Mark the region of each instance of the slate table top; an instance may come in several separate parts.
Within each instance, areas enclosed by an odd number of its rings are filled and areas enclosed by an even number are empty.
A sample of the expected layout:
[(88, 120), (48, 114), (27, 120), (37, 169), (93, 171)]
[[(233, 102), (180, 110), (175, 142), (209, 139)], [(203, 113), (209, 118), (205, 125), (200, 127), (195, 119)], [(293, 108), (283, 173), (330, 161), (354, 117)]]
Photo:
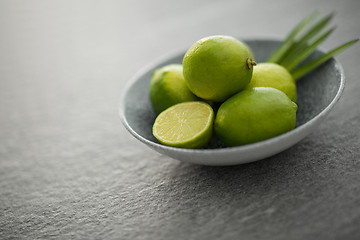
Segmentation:
[(118, 116), (119, 99), (125, 84), (141, 68), (159, 57), (174, 51), (188, 48), (195, 41), (207, 35), (224, 34), (245, 38), (269, 38), (282, 39), (298, 21), (317, 8), (323, 15), (336, 11), (333, 23), (338, 28), (320, 48), (328, 50), (346, 41), (360, 37), (360, 0), (268, 1), (129, 1), (20, 1), (1, 0), (0, 5), (0, 239), (360, 239), (360, 72), (359, 63), (360, 49), (358, 44), (337, 57), (344, 67), (346, 78), (346, 86), (342, 97), (334, 109), (317, 130), (293, 147), (268, 159), (249, 164), (232, 167), (209, 167), (182, 163), (154, 152), (132, 137), (122, 125)]

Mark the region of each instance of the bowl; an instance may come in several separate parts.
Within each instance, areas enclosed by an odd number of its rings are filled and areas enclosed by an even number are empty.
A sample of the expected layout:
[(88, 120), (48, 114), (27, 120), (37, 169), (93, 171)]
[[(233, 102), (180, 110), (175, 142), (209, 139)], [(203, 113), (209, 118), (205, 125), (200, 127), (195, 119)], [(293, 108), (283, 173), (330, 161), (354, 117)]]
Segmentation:
[[(345, 81), (344, 71), (341, 65), (336, 59), (332, 58), (307, 75), (297, 81), (298, 109), (295, 129), (283, 134), (263, 141), (245, 145), (233, 147), (226, 147), (214, 136), (206, 147), (202, 149), (185, 149), (166, 146), (160, 144), (152, 134), (152, 126), (155, 120), (156, 116), (153, 112), (149, 98), (149, 88), (151, 76), (153, 70), (165, 65), (175, 63), (181, 63), (186, 50), (174, 53), (155, 61), (138, 72), (128, 83), (124, 90), (120, 104), (120, 116), (123, 124), (128, 131), (137, 139), (152, 149), (160, 153), (181, 161), (196, 164), (217, 166), (236, 165), (261, 160), (281, 152), (297, 143), (311, 133), (317, 127), (322, 123), (327, 114), (331, 111), (343, 92)], [(257, 39), (253, 40), (244, 40), (250, 47), (254, 55), (257, 62), (264, 62), (281, 42), (276, 40)], [(318, 56), (324, 52), (317, 50), (308, 60)]]

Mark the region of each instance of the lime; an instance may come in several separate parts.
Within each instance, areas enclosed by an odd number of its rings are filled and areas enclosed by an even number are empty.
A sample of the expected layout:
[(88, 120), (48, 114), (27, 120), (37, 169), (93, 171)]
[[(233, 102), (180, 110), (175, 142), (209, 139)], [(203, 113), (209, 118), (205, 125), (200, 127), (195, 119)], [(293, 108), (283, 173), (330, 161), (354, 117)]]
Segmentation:
[(288, 131), (295, 127), (297, 106), (294, 102), (289, 99), (286, 94), (276, 89), (268, 87), (259, 87), (255, 88), (244, 90), (230, 98), (221, 105), (217, 113), (214, 126), (215, 133), (225, 144), (232, 146), (241, 145), (260, 141), (279, 135)]
[(204, 38), (198, 41), (188, 49), (183, 59), (183, 69), (185, 80), (189, 88), (194, 94), (203, 99), (218, 102), (224, 101), (231, 96), (245, 88), (250, 81), (252, 74), (252, 66), (256, 64), (253, 60), (253, 56), (248, 46), (244, 43), (232, 37), (218, 35), (220, 36), (212, 36)]
[(150, 86), (150, 98), (154, 112), (158, 114), (169, 107), (178, 103), (189, 101), (195, 101), (199, 99), (188, 89), (183, 76), (183, 69), (181, 64), (171, 64), (158, 69), (153, 72), (151, 81)]
[(272, 63), (261, 63), (254, 66), (253, 70), (253, 74), (250, 82), (247, 86), (246, 89), (257, 87), (270, 87), (275, 88), (283, 92), (295, 103), (297, 99), (296, 89), (296, 85), (295, 81), (292, 76), (287, 70), (286, 68), (278, 64)]
[(153, 126), (153, 134), (159, 141), (161, 143), (165, 145), (183, 148), (200, 148), (208, 143), (212, 135), (213, 130), (214, 112), (210, 105), (206, 103), (198, 101), (194, 101), (192, 102), (186, 102), (174, 105), (161, 113), (157, 117)]

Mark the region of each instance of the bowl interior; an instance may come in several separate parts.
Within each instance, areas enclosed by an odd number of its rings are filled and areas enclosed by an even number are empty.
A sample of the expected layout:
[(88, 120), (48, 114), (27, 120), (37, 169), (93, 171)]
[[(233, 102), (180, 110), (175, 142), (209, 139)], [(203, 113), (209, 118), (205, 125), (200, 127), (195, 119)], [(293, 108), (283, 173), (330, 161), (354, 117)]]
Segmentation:
[[(152, 126), (156, 117), (152, 109), (149, 97), (149, 88), (151, 76), (153, 70), (162, 66), (173, 63), (182, 63), (185, 51), (159, 61), (146, 68), (133, 78), (124, 94), (122, 106), (123, 121), (127, 122), (129, 131), (141, 140), (147, 140), (156, 144), (160, 144), (152, 134)], [(332, 101), (335, 97), (341, 85), (341, 72), (340, 67), (334, 59), (331, 59), (323, 64), (314, 71), (297, 81), (298, 107), (296, 128), (304, 124), (313, 118), (325, 109)], [(249, 40), (244, 42), (246, 42), (251, 49), (257, 62), (265, 62), (268, 57), (275, 49), (281, 41), (269, 40)], [(224, 148), (226, 147), (214, 136), (209, 144), (205, 148), (209, 149)], [(318, 50), (309, 59), (314, 58), (322, 53)]]

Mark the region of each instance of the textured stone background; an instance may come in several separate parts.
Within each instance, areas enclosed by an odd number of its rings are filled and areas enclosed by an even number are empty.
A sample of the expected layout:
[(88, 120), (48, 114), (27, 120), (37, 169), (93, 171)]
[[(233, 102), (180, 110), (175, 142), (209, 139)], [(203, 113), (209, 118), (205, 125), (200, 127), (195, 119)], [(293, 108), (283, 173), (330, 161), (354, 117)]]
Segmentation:
[(226, 34), (246, 38), (282, 38), (301, 19), (315, 9), (325, 14), (335, 10), (337, 13), (333, 22), (339, 28), (322, 46), (325, 51), (360, 35), (360, 0), (234, 1), (68, 1), (38, 1), (0, 0), (0, 239), (360, 239), (360, 100), (359, 63), (360, 49), (358, 44), (338, 57), (344, 66), (347, 82), (343, 97), (318, 130), (292, 148), (266, 160), (234, 167), (207, 167), (181, 163), (152, 151), (137, 141), (122, 127), (118, 115), (118, 104), (123, 87), (130, 77), (155, 58), (179, 49), (186, 49), (196, 40), (207, 35)]

